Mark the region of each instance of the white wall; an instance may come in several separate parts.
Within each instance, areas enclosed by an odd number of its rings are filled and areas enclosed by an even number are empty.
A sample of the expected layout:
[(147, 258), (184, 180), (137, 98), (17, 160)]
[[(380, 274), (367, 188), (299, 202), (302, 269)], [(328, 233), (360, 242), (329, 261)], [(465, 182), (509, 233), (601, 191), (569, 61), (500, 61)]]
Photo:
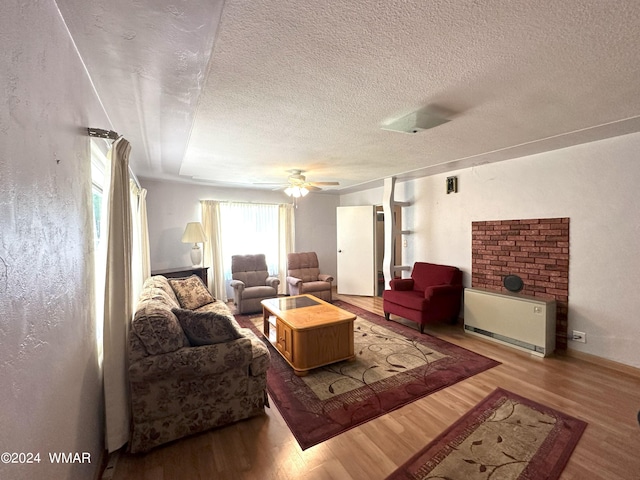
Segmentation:
[[(569, 333), (574, 329), (587, 333), (587, 344), (568, 342), (571, 348), (640, 368), (640, 323), (637, 318), (639, 302), (636, 290), (640, 282), (640, 257), (637, 246), (640, 239), (640, 203), (638, 199), (640, 134), (638, 133), (523, 158), (481, 166), (396, 184), (396, 200), (409, 201), (413, 204), (404, 209), (404, 227), (415, 232), (407, 237), (406, 262), (425, 261), (456, 265), (463, 269), (465, 285), (470, 286), (471, 260), (471, 222), (485, 220), (561, 217), (570, 217)], [(383, 189), (372, 190), (346, 195), (341, 198), (341, 204), (380, 203)], [(458, 175), (459, 193), (446, 195), (445, 178), (451, 175)]]
[[(142, 186), (148, 190), (147, 203), (152, 270), (189, 266), (191, 263), (189, 253), (192, 245), (180, 243), (187, 222), (201, 220), (200, 200), (210, 200), (267, 203), (287, 203), (291, 200), (281, 192), (250, 189), (231, 189), (164, 181), (159, 181), (143, 178), (140, 179)], [(338, 203), (338, 195), (310, 194), (298, 201), (298, 207), (295, 212), (296, 232), (296, 251), (317, 251), (323, 272), (328, 268), (326, 273), (335, 275), (336, 264), (335, 209)]]
[(299, 200), (296, 212), (296, 252), (315, 251), (318, 256), (321, 273), (332, 275), (336, 281), (333, 285), (337, 285), (337, 241), (336, 218), (336, 209), (339, 204), (339, 199), (338, 195), (320, 194), (315, 193)]
[[(2, 45), (0, 53), (0, 176), (0, 355), (0, 452), (38, 452), (41, 462), (36, 464), (0, 464), (0, 478), (16, 480), (40, 478), (91, 479), (97, 471), (103, 446), (103, 404), (93, 308), (93, 246), (89, 139), (86, 133), (86, 126), (109, 127), (53, 0), (38, 2), (3, 2), (0, 26)], [(51, 464), (47, 452), (89, 452), (92, 464)]]

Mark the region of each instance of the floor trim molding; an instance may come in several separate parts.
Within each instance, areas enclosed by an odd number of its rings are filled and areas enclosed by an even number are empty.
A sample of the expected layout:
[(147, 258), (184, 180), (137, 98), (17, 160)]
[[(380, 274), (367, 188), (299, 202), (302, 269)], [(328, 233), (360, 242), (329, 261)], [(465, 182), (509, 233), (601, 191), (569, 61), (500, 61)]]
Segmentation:
[[(595, 355), (579, 351), (579, 350), (568, 348), (565, 354), (566, 356), (582, 360), (589, 363), (601, 365), (620, 372), (640, 378), (640, 369), (629, 365), (618, 362)], [(558, 355), (558, 350), (554, 353)]]

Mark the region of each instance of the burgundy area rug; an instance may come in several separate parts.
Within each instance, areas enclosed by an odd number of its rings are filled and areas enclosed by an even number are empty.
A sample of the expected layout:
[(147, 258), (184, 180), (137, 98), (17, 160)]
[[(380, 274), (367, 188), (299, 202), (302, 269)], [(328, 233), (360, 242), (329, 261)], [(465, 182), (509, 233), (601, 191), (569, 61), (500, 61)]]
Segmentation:
[(498, 388), (387, 478), (387, 480), (416, 479), (485, 480), (496, 478), (503, 480), (557, 480), (587, 425), (585, 422), (505, 390)]
[[(498, 362), (398, 323), (387, 321), (382, 317), (342, 301), (335, 301), (334, 305), (357, 315), (354, 325), (354, 341), (356, 360), (340, 362), (313, 370), (305, 377), (298, 377), (277, 351), (265, 340), (271, 351), (271, 365), (267, 377), (267, 386), (269, 394), (303, 450), (377, 417), (495, 366)], [(250, 328), (261, 337), (262, 316), (235, 315), (241, 326)]]

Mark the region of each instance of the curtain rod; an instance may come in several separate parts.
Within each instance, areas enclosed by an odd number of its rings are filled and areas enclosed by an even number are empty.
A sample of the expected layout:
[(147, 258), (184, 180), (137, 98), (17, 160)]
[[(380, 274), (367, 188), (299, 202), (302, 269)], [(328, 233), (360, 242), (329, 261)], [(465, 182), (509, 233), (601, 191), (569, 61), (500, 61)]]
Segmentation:
[[(105, 138), (104, 139), (116, 140), (121, 137), (118, 133), (112, 130), (107, 130), (89, 127), (87, 130), (89, 137)], [(142, 187), (137, 177), (129, 165), (128, 166), (128, 170), (130, 175), (135, 183), (140, 190)]]
[(118, 133), (112, 130), (107, 130), (89, 127), (87, 130), (89, 136), (101, 138), (105, 138), (113, 140), (117, 140), (120, 136)]
[(201, 199), (200, 202), (204, 202), (208, 201), (221, 203), (228, 204), (240, 204), (263, 205), (272, 206), (289, 205), (293, 205), (290, 203), (266, 203), (262, 202), (244, 201), (222, 200)]

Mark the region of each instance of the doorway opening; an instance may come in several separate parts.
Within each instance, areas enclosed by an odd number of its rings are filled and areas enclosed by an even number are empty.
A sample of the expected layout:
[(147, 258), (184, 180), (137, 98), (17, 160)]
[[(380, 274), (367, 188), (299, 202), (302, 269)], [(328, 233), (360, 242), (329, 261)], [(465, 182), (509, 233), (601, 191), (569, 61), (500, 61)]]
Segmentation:
[[(381, 296), (385, 288), (384, 268), (385, 234), (385, 217), (382, 205), (376, 205), (375, 248), (375, 261), (377, 277), (376, 292), (376, 296)], [(395, 228), (393, 234), (393, 252), (392, 265), (402, 265), (402, 248), (401, 231), (400, 227), (402, 224), (402, 211), (400, 206), (394, 205), (394, 212)]]

